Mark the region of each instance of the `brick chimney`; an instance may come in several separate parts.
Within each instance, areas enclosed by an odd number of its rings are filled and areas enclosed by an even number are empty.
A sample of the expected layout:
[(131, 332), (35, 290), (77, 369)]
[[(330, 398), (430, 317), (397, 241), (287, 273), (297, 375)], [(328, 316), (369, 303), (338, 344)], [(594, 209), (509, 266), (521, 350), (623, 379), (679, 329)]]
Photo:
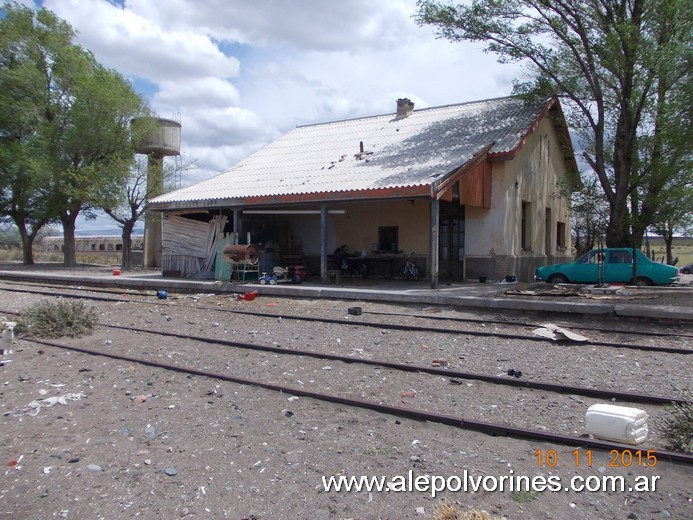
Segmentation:
[(397, 111), (395, 119), (399, 120), (408, 117), (413, 111), (414, 107), (414, 103), (410, 99), (406, 98), (397, 99)]

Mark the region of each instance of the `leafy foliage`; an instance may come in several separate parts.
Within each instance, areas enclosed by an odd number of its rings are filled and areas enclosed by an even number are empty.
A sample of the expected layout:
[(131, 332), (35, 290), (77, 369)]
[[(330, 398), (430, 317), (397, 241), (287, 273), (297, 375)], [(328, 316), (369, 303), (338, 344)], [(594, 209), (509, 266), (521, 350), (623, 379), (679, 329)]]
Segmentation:
[(434, 25), (439, 36), (454, 41), (485, 42), (487, 51), (496, 54), (500, 62), (525, 62), (528, 80), (515, 83), (515, 93), (527, 96), (558, 95), (565, 103), (568, 122), (583, 151), (582, 157), (597, 178), (608, 208), (605, 233), (607, 246), (640, 245), (646, 229), (658, 221), (661, 209), (680, 206), (678, 192), (667, 189), (673, 176), (684, 175), (686, 185), (691, 186), (690, 145), (692, 140), (691, 109), (693, 104), (690, 74), (693, 11), (686, 0), (603, 0), (597, 3), (578, 0), (473, 0), (470, 5), (455, 5), (434, 0), (419, 0), (416, 20), (421, 25)]
[(84, 212), (88, 217), (105, 193), (112, 193), (123, 187), (134, 152), (130, 138), (130, 121), (136, 116), (148, 113), (146, 104), (121, 75), (100, 65), (90, 52), (73, 43), (74, 32), (68, 24), (46, 9), (33, 10), (14, 3), (2, 6), (4, 16), (0, 21), (0, 207), (1, 215), (10, 217), (19, 229), (25, 253), (25, 263), (32, 263), (31, 246), (38, 230), (47, 223), (61, 221), (65, 239), (65, 265), (74, 265), (74, 225), (79, 213)]
[(94, 308), (86, 305), (80, 301), (67, 301), (59, 300), (55, 302), (51, 302), (44, 300), (24, 311), (20, 318), (16, 331), (38, 337), (48, 338), (71, 337), (78, 337), (91, 334), (97, 322), (97, 315)]

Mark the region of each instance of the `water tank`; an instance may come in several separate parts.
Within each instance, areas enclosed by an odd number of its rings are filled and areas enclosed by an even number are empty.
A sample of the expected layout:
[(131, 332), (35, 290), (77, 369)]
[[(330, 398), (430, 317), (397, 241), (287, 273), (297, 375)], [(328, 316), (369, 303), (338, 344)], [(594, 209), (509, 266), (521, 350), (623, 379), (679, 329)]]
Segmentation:
[(175, 156), (180, 155), (181, 131), (181, 123), (172, 119), (160, 118), (150, 117), (152, 118), (139, 118), (132, 120), (133, 132), (137, 141), (135, 147), (137, 152), (143, 154), (159, 156)]

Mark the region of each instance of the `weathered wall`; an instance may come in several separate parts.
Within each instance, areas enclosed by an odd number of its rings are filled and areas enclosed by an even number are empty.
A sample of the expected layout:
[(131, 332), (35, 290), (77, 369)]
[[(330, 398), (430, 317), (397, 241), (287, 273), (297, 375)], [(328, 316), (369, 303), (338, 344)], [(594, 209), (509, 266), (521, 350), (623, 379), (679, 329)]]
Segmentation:
[(430, 202), (426, 200), (404, 200), (366, 202), (341, 205), (334, 208), (347, 210), (345, 215), (331, 215), (330, 218), (334, 224), (335, 248), (344, 243), (348, 245), (349, 250), (360, 250), (371, 251), (372, 245), (378, 243), (378, 228), (382, 226), (398, 226), (398, 232), (399, 238), (398, 249), (407, 252), (415, 251), (420, 254), (428, 254), (430, 247)]
[[(514, 274), (520, 281), (530, 281), (537, 266), (569, 258), (571, 249), (569, 201), (558, 194), (557, 180), (564, 175), (566, 166), (559, 145), (559, 140), (552, 122), (545, 117), (512, 161), (494, 162), (490, 210), (467, 208), (466, 217), (466, 278), (477, 279), (482, 272), (491, 280)], [(522, 201), (530, 202), (530, 246), (524, 251), (521, 243)], [(566, 223), (565, 250), (556, 250), (556, 230), (558, 221)], [(549, 250), (545, 247), (547, 230), (545, 218), (547, 208), (551, 209), (551, 220), (549, 224)]]

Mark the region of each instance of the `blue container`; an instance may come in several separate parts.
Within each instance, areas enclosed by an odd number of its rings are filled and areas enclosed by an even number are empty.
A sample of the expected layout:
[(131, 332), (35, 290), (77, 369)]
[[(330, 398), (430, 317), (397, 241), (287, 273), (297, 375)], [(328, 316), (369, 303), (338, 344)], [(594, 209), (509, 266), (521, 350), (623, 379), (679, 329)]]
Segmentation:
[(166, 299), (168, 298), (168, 294), (167, 291), (162, 290), (158, 290), (160, 291), (157, 291), (156, 295), (158, 299)]

